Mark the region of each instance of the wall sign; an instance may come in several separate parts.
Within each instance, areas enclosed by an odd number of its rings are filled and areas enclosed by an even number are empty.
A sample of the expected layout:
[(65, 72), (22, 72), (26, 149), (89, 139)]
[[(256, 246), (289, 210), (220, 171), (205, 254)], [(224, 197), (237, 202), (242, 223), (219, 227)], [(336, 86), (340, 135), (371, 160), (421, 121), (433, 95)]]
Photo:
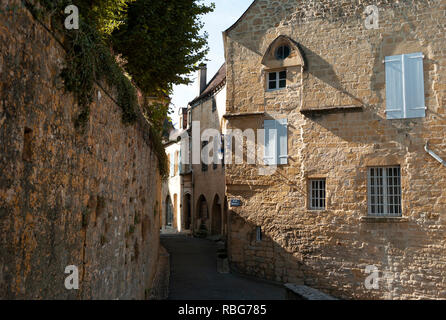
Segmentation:
[(241, 205), (241, 200), (237, 199), (231, 199), (230, 202), (230, 206), (233, 207), (240, 207)]

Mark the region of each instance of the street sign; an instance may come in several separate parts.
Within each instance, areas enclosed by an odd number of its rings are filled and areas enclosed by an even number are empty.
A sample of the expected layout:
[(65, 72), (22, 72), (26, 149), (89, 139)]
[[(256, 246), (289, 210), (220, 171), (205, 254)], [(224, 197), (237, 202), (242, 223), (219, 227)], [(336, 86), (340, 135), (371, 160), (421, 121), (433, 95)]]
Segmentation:
[(233, 207), (240, 207), (241, 205), (241, 200), (237, 199), (231, 199), (230, 202), (230, 206)]

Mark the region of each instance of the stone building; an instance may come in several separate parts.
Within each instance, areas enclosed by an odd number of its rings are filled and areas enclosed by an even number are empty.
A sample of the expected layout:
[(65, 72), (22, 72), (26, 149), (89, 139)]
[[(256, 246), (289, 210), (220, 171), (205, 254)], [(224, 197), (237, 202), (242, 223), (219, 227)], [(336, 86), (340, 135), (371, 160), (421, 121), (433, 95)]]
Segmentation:
[[(176, 231), (180, 232), (188, 230), (191, 230), (192, 216), (192, 199), (193, 191), (191, 170), (188, 167), (181, 164), (181, 136), (185, 131), (182, 120), (183, 116), (180, 114), (180, 129), (171, 129), (168, 140), (165, 144), (165, 149), (168, 160), (169, 175), (163, 182), (162, 194), (163, 204), (163, 212), (160, 216), (160, 226), (167, 231)], [(186, 110), (186, 108), (181, 108), (180, 113)]]
[[(138, 110), (138, 120), (133, 124), (124, 124), (115, 89), (106, 85), (94, 86), (95, 94), (83, 132), (75, 127), (75, 120), (83, 110), (73, 95), (65, 90), (60, 75), (65, 65), (66, 53), (60, 41), (60, 35), (34, 18), (29, 10), (21, 5), (20, 0), (0, 1), (0, 236), (0, 299), (130, 299), (149, 299), (158, 272), (162, 271), (158, 262), (159, 251), (159, 219), (161, 188), (158, 157), (149, 133), (149, 124)], [(65, 286), (67, 277), (76, 271), (79, 278), (79, 290), (70, 290)]]
[(361, 299), (431, 299), (446, 298), (446, 168), (441, 161), (446, 158), (446, 46), (445, 36), (446, 4), (445, 0), (405, 1), (361, 1), (357, 0), (287, 1), (256, 0), (236, 23), (224, 32), (227, 84), (226, 124), (229, 129), (265, 129), (264, 138), (258, 137), (257, 144), (264, 145), (264, 159), (256, 159), (265, 166), (277, 165), (270, 175), (259, 175), (258, 165), (227, 164), (225, 172), (227, 200), (240, 200), (229, 212), (229, 256), (233, 268), (245, 273), (282, 282), (304, 283), (339, 297)]
[[(213, 163), (209, 165), (202, 161), (202, 164), (192, 164), (191, 167), (193, 179), (193, 217), (192, 222), (194, 231), (204, 233), (208, 235), (225, 235), (227, 232), (227, 219), (225, 201), (224, 165), (221, 157), (214, 157), (212, 151), (210, 154), (213, 158)], [(190, 134), (191, 150), (194, 148), (194, 143), (201, 143), (198, 147), (200, 150), (210, 142), (212, 144), (213, 138), (202, 137), (202, 134), (208, 129), (212, 129), (217, 132), (222, 133), (223, 116), (225, 112), (226, 98), (226, 66), (222, 65), (220, 69), (208, 83), (207, 80), (207, 69), (204, 65), (199, 72), (199, 89), (198, 96), (188, 104), (187, 115), (187, 127)], [(196, 141), (192, 138), (195, 133), (200, 139)], [(200, 126), (193, 126), (193, 123), (198, 124)], [(192, 163), (192, 156), (189, 162)]]

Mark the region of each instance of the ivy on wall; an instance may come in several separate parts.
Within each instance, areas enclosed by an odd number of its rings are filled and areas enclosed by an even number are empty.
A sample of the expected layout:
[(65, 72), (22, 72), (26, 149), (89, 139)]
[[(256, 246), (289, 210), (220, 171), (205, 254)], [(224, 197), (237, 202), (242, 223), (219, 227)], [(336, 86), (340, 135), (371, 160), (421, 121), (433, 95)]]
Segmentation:
[[(44, 24), (49, 23), (50, 32), (57, 34), (67, 54), (64, 68), (61, 73), (66, 91), (74, 94), (81, 111), (75, 121), (75, 127), (82, 131), (88, 122), (95, 84), (99, 84), (104, 81), (117, 92), (117, 103), (122, 111), (122, 122), (129, 125), (136, 121), (139, 106), (136, 87), (140, 88), (144, 96), (159, 98), (157, 102), (145, 98), (141, 110), (151, 126), (149, 130), (152, 143), (159, 160), (160, 173), (165, 177), (167, 173), (167, 159), (162, 141), (163, 125), (169, 113), (169, 96), (173, 84), (186, 83), (191, 81), (185, 76), (198, 68), (199, 61), (203, 59), (208, 50), (206, 41), (207, 35), (200, 35), (201, 24), (197, 16), (213, 11), (213, 6), (198, 5), (199, 0), (113, 0), (21, 0), (37, 20)], [(63, 24), (67, 16), (64, 11), (67, 5), (75, 4), (79, 9), (79, 29), (66, 29)], [(162, 48), (170, 48), (169, 53)]]

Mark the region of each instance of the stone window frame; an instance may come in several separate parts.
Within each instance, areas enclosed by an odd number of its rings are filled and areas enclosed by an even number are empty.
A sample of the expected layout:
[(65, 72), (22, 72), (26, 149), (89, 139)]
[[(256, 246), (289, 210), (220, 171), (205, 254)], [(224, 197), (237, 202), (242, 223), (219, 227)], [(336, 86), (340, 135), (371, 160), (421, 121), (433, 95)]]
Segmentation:
[[(399, 219), (403, 218), (403, 210), (402, 177), (402, 170), (400, 165), (388, 165), (386, 166), (368, 166), (367, 169), (367, 218), (378, 219)], [(381, 213), (372, 212), (372, 207), (371, 200), (372, 202), (371, 185), (371, 169), (382, 169), (382, 178), (383, 182), (382, 186), (383, 190), (382, 195), (383, 201), (382, 199), (383, 212)], [(399, 195), (396, 197), (399, 197), (399, 212), (388, 213), (389, 209), (388, 198), (388, 177), (386, 169), (398, 169), (399, 176), (391, 176), (394, 178), (399, 178), (399, 185), (391, 185), (395, 188), (399, 188)], [(373, 194), (374, 198), (377, 194)], [(376, 184), (376, 179), (373, 183)], [(376, 206), (380, 204), (374, 204)]]
[[(289, 37), (284, 35), (280, 35), (273, 41), (271, 43), (266, 50), (260, 63), (268, 69), (272, 69), (292, 67), (298, 66), (305, 67), (305, 61), (304, 56), (300, 47), (298, 43)], [(278, 59), (276, 55), (276, 50), (282, 46), (288, 46), (290, 50), (290, 54), (286, 58), (282, 59)]]
[[(285, 60), (290, 55), (291, 51), (292, 50), (288, 44), (282, 44), (276, 48), (275, 51), (275, 55), (276, 59), (281, 60)], [(288, 52), (286, 54), (285, 52), (285, 48)], [(282, 52), (279, 51), (282, 49)]]
[[(321, 212), (326, 211), (328, 210), (327, 183), (327, 177), (323, 176), (313, 176), (307, 178), (307, 209), (312, 212)], [(317, 181), (321, 182), (322, 181), (324, 182), (323, 187), (324, 185), (323, 194), (324, 195), (323, 200), (324, 205), (323, 207), (317, 206), (319, 207), (313, 207), (312, 204), (312, 191), (313, 191), (312, 187), (312, 183)], [(316, 200), (321, 200), (321, 198), (317, 198)]]
[[(265, 86), (266, 86), (265, 90), (268, 92), (272, 92), (287, 89), (288, 85), (288, 72), (287, 68), (280, 68), (282, 69), (268, 70), (266, 71), (265, 82)], [(275, 84), (276, 82), (276, 88), (269, 88), (270, 81), (271, 82), (272, 82), (269, 77), (271, 73), (275, 73), (276, 75)], [(285, 87), (280, 87), (280, 81), (286, 80), (285, 81)], [(282, 72), (286, 72), (285, 78), (280, 78), (280, 73)]]
[[(280, 35), (275, 40), (270, 43), (263, 56), (261, 63), (263, 65), (262, 70), (262, 74), (264, 71), (264, 88), (265, 92), (273, 92), (285, 89), (287, 89), (289, 84), (289, 68), (300, 66), (302, 71), (303, 71), (305, 64), (303, 53), (298, 43), (286, 35)], [(286, 83), (285, 87), (279, 87), (279, 77), (276, 81), (277, 87), (273, 89), (269, 89), (269, 75), (274, 72), (279, 73), (283, 71), (286, 71)], [(278, 49), (285, 46), (289, 48), (289, 54), (283, 59), (279, 59), (276, 54)]]

